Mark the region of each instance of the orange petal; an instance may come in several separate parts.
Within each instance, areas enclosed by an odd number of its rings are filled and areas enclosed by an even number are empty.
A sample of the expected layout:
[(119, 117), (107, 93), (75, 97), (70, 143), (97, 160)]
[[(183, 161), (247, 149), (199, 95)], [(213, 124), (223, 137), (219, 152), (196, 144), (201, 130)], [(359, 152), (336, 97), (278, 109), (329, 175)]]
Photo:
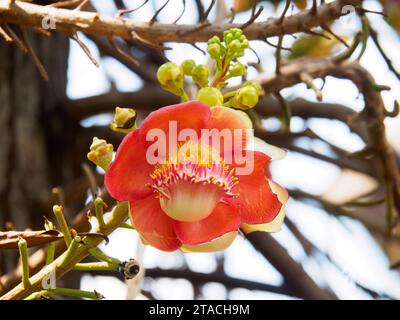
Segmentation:
[(188, 222), (174, 221), (174, 227), (177, 236), (183, 244), (190, 245), (192, 246), (208, 242), (228, 232), (238, 230), (240, 222), (235, 206), (231, 205), (232, 204), (219, 203), (211, 214), (206, 218), (196, 222)]
[(173, 226), (173, 220), (166, 215), (162, 210), (159, 203), (159, 199), (154, 198), (152, 195), (143, 199), (132, 201), (130, 203), (130, 215), (132, 223), (145, 242), (160, 250), (167, 251), (173, 251), (180, 248), (181, 244), (176, 235)]
[(115, 159), (110, 166), (105, 175), (105, 186), (112, 197), (121, 201), (126, 201), (143, 198), (151, 194), (152, 190), (144, 185), (151, 182), (150, 175), (154, 168), (146, 162), (146, 152), (145, 141), (140, 137), (138, 129), (125, 137), (118, 149)]
[[(253, 126), (251, 121), (247, 114), (241, 111), (225, 107), (218, 106), (211, 108), (211, 117), (209, 123), (208, 121), (207, 129), (217, 129), (220, 134), (220, 152), (224, 154), (224, 137), (223, 133), (228, 132), (232, 140), (231, 145), (233, 146), (229, 149), (245, 149), (248, 142), (253, 136)], [(236, 139), (235, 132), (239, 139)]]
[(211, 252), (222, 251), (228, 248), (233, 242), (236, 238), (238, 233), (237, 231), (233, 231), (225, 234), (218, 238), (206, 243), (198, 245), (192, 246), (188, 245), (184, 245), (179, 249), (182, 251), (186, 253), (201, 252)]
[(152, 129), (159, 129), (165, 133), (167, 140), (170, 132), (170, 123), (176, 122), (177, 133), (184, 129), (194, 129), (198, 137), (200, 136), (200, 130), (206, 126), (210, 118), (211, 112), (209, 107), (202, 103), (195, 101), (188, 102), (164, 107), (150, 113), (146, 119), (143, 122), (139, 130), (145, 136)]
[[(237, 198), (233, 199), (234, 203), (238, 206), (239, 214), (243, 223), (254, 224), (266, 223), (272, 221), (278, 214), (282, 206), (282, 204), (272, 190), (266, 177), (269, 173), (268, 170), (268, 166), (270, 162), (270, 158), (261, 152), (246, 151), (249, 156), (249, 159), (253, 159), (253, 170), (250, 175), (238, 175), (239, 182), (232, 190), (233, 193), (240, 194)], [(236, 169), (241, 166), (234, 166)]]
[(285, 205), (288, 200), (288, 192), (282, 187), (278, 184), (270, 180), (269, 179), (269, 184), (273, 192), (277, 195), (278, 199), (283, 205), (279, 213), (271, 222), (263, 224), (241, 224), (241, 228), (245, 233), (249, 233), (257, 231), (272, 232), (276, 232), (280, 231), (285, 217)]

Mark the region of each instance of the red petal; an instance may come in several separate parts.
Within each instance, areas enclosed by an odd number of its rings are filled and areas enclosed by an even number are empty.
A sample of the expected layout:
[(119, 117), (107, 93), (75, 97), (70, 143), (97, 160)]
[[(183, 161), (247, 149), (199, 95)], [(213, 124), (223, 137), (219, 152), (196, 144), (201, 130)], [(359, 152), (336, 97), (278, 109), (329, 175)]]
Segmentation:
[(105, 174), (105, 186), (112, 197), (118, 200), (122, 201), (138, 199), (145, 197), (151, 194), (152, 190), (146, 186), (146, 183), (151, 182), (150, 175), (154, 168), (146, 162), (146, 149), (144, 140), (140, 139), (139, 130), (136, 130), (125, 137), (118, 149), (115, 159)]
[(152, 195), (143, 199), (132, 201), (130, 203), (130, 214), (132, 223), (145, 241), (156, 248), (165, 251), (174, 251), (181, 247), (181, 243), (176, 236), (173, 225), (173, 220), (166, 215), (162, 210), (159, 203), (159, 199), (154, 198)]
[[(221, 153), (226, 153), (224, 149), (224, 139), (222, 134), (223, 130), (229, 130), (232, 141), (232, 149), (245, 149), (246, 146), (249, 139), (251, 139), (253, 135), (253, 126), (251, 121), (247, 114), (241, 111), (225, 107), (211, 107), (211, 117), (206, 128), (211, 129), (218, 129), (221, 135), (220, 144), (220, 149)], [(236, 135), (242, 139), (236, 141), (235, 130), (237, 132)]]
[[(238, 176), (239, 182), (233, 189), (232, 192), (240, 195), (237, 198), (233, 199), (237, 206), (243, 223), (256, 224), (266, 223), (272, 221), (278, 214), (282, 206), (282, 205), (277, 196), (273, 193), (266, 177), (269, 173), (269, 167), (270, 158), (264, 154), (260, 152), (247, 151), (248, 155), (254, 159), (254, 167), (252, 173), (248, 175), (242, 175)], [(236, 163), (233, 167), (238, 168), (239, 167)]]
[(209, 120), (211, 113), (210, 108), (206, 105), (196, 101), (190, 101), (190, 102), (173, 105), (161, 108), (155, 111), (150, 113), (148, 117), (143, 122), (139, 130), (145, 137), (149, 130), (154, 129), (161, 129), (165, 134), (168, 141), (170, 121), (176, 121), (178, 134), (184, 129), (194, 129), (198, 138), (200, 135), (200, 130), (205, 127)]
[(240, 222), (235, 206), (229, 204), (219, 203), (211, 214), (206, 218), (200, 221), (194, 222), (188, 222), (174, 221), (174, 226), (176, 234), (182, 243), (189, 245), (195, 245), (208, 242), (228, 232), (238, 230)]

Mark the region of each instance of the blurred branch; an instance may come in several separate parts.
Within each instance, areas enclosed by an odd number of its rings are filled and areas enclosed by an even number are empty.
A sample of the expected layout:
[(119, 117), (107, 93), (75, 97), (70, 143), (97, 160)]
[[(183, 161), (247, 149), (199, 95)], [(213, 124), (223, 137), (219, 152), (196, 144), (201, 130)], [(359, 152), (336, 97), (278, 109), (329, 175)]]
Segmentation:
[(155, 268), (153, 269), (145, 269), (146, 277), (159, 278), (188, 279), (193, 285), (202, 285), (206, 283), (213, 282), (221, 283), (223, 285), (228, 289), (239, 288), (244, 288), (250, 290), (256, 290), (265, 291), (273, 293), (291, 296), (294, 296), (288, 287), (282, 286), (278, 286), (257, 282), (236, 278), (228, 276), (222, 272), (205, 273), (195, 272), (188, 270), (176, 270), (172, 269), (168, 270)]
[[(221, 36), (224, 30), (232, 28), (241, 28), (240, 24), (227, 23), (216, 25), (204, 25), (200, 29), (198, 25), (184, 25), (141, 22), (137, 22), (119, 17), (109, 17), (96, 13), (55, 8), (37, 5), (16, 0), (10, 7), (7, 0), (0, 0), (0, 11), (1, 21), (33, 27), (41, 27), (43, 19), (53, 19), (56, 23), (56, 31), (64, 32), (79, 31), (90, 34), (108, 36), (118, 36), (127, 40), (133, 40), (135, 34), (153, 43), (170, 42), (204, 42), (215, 35)], [(322, 25), (324, 22), (339, 18), (343, 15), (342, 8), (347, 5), (358, 6), (362, 0), (337, 0), (331, 3), (320, 5), (314, 13), (310, 10), (304, 10), (297, 14), (284, 18), (280, 24), (278, 18), (270, 18), (264, 22), (256, 22), (246, 27), (245, 34), (250, 39), (263, 39), (273, 36), (303, 32)]]
[(285, 280), (285, 285), (290, 288), (294, 294), (310, 300), (328, 300), (337, 299), (337, 297), (332, 293), (319, 287), (304, 270), (301, 265), (292, 258), (284, 247), (269, 234), (262, 232), (254, 232), (246, 236), (252, 245), (281, 273)]
[(378, 157), (382, 165), (382, 177), (393, 190), (387, 190), (387, 194), (393, 191), (394, 205), (400, 215), (400, 176), (399, 169), (394, 152), (387, 139), (384, 121), (387, 114), (381, 94), (381, 90), (388, 90), (386, 86), (378, 86), (370, 73), (357, 62), (353, 62), (347, 61), (343, 62), (339, 61), (335, 58), (323, 58), (321, 59), (303, 59), (282, 67), (279, 75), (268, 76), (262, 75), (256, 80), (262, 85), (264, 90), (267, 94), (277, 92), (282, 89), (300, 83), (301, 79), (300, 74), (305, 71), (314, 78), (323, 78), (331, 76), (352, 81), (357, 87), (364, 97), (365, 107), (362, 113), (358, 117), (358, 121), (362, 118), (365, 122), (368, 133), (366, 140), (367, 147), (372, 149)]

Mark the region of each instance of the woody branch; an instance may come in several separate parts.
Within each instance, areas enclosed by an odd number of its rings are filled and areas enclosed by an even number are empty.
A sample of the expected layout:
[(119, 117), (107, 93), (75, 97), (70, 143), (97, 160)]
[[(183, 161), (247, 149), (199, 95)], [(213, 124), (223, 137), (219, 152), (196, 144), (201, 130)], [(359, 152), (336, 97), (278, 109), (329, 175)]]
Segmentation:
[[(199, 28), (199, 25), (192, 25), (138, 22), (119, 17), (110, 17), (98, 13), (64, 9), (47, 6), (42, 6), (20, 1), (16, 1), (10, 5), (8, 0), (0, 0), (0, 21), (30, 27), (37, 27), (41, 28), (43, 19), (51, 19), (56, 22), (55, 31), (69, 33), (79, 31), (89, 34), (111, 37), (117, 36), (127, 40), (132, 40), (138, 37), (152, 41), (153, 43), (170, 42), (204, 42), (215, 35), (222, 35), (223, 31), (233, 28), (241, 28), (241, 24), (234, 23), (212, 24)], [(319, 6), (316, 11), (306, 10), (292, 16), (286, 17), (281, 22), (279, 18), (270, 18), (263, 22), (255, 22), (245, 27), (245, 33), (248, 39), (263, 39), (274, 36), (304, 32), (319, 26), (330, 20), (336, 19), (344, 15), (343, 8), (348, 5), (353, 6), (358, 6), (362, 0), (338, 0)]]

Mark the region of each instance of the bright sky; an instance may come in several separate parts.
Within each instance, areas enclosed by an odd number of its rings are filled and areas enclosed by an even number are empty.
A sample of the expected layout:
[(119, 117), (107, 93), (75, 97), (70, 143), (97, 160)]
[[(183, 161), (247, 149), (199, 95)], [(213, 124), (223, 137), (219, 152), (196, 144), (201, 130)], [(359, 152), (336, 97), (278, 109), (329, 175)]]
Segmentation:
[[(369, 297), (355, 286), (350, 278), (372, 289), (383, 292), (400, 299), (400, 279), (398, 273), (388, 270), (389, 261), (381, 250), (362, 225), (356, 221), (344, 218), (337, 220), (322, 210), (291, 199), (288, 206), (288, 215), (305, 235), (321, 249), (328, 253), (341, 270), (321, 257), (319, 262), (307, 258), (302, 248), (290, 232), (285, 228), (279, 233), (274, 235), (287, 249), (294, 258), (302, 263), (304, 267), (318, 283), (329, 284), (341, 299), (363, 299)], [(112, 59), (101, 59), (100, 68), (95, 68), (76, 43), (71, 43), (68, 90), (69, 97), (77, 98), (104, 93), (110, 88), (109, 80), (112, 80), (119, 91), (134, 91), (140, 89), (141, 85), (140, 79), (119, 63)], [(294, 153), (290, 153), (285, 159), (274, 164), (272, 169), (274, 177), (277, 181), (288, 187), (298, 187), (310, 193), (319, 194), (327, 190), (338, 179), (340, 172), (335, 166)], [(243, 239), (237, 239), (231, 248), (227, 250), (224, 265), (228, 275), (278, 285), (283, 281), (281, 275)], [(185, 261), (193, 271), (210, 272), (216, 268), (216, 254), (192, 254), (164, 253), (152, 248), (146, 247), (144, 258), (141, 262), (145, 267), (169, 268), (182, 266)], [(369, 43), (368, 48), (362, 59), (362, 64), (368, 68), (378, 83), (391, 86), (393, 90), (384, 94), (385, 102), (391, 107), (400, 90), (400, 85), (388, 70), (382, 58), (378, 54), (373, 44)], [(362, 148), (363, 144), (359, 138), (349, 133), (347, 127), (335, 121), (327, 120), (313, 120), (309, 125), (321, 136), (343, 148), (352, 151)], [(323, 90), (324, 101), (342, 103), (359, 111), (364, 103), (359, 99), (357, 90), (348, 82), (329, 78)], [(182, 299), (192, 299), (194, 295), (188, 281), (160, 279), (145, 284), (153, 288), (157, 298)], [(135, 256), (138, 239), (134, 231), (122, 230), (112, 234), (110, 245), (104, 246), (105, 251), (121, 259), (128, 259)], [(124, 299), (126, 295), (126, 286), (116, 278), (85, 276), (82, 280), (83, 289), (95, 289), (110, 299)], [(398, 54), (400, 48), (392, 48), (400, 42), (398, 36), (376, 15), (369, 15), (375, 27), (383, 37), (383, 45), (387, 52), (399, 63)], [(206, 62), (204, 57), (200, 52), (185, 44), (167, 44), (174, 49), (167, 54), (169, 59), (178, 63), (189, 57), (199, 62)], [(274, 49), (261, 42), (252, 42), (252, 46), (258, 53), (267, 72), (273, 72), (275, 63), (273, 56)], [(274, 294), (238, 289), (231, 292), (229, 298), (238, 299), (265, 299), (286, 298)], [(202, 296), (207, 299), (225, 299), (227, 294), (221, 285), (210, 283), (202, 289)], [(302, 84), (285, 90), (284, 94), (289, 97), (301, 96), (312, 101), (316, 101), (314, 93)], [(389, 138), (400, 148), (398, 137), (400, 133), (399, 118), (387, 121)], [(173, 3), (180, 5), (181, 1), (176, 0), (164, 10), (159, 17), (162, 22), (174, 21), (179, 11)], [(355, 20), (346, 16), (347, 21), (336, 29), (338, 33), (351, 36), (357, 26)], [(110, 1), (92, 0), (93, 4), (105, 14), (115, 15), (115, 10)], [(143, 21), (149, 20), (153, 14), (150, 2), (133, 17)], [(188, 1), (187, 11), (179, 23), (193, 23), (195, 18), (192, 1)], [(272, 14), (272, 7), (267, 3), (260, 20), (264, 19)], [(81, 35), (95, 57), (100, 58), (95, 46)], [(368, 1), (365, 6), (371, 9), (381, 10), (376, 1)], [(246, 21), (248, 14), (237, 14), (236, 22)], [(250, 51), (242, 61), (255, 61), (254, 55)], [(137, 7), (138, 1), (126, 1), (127, 7)], [(109, 121), (109, 117), (97, 117), (94, 122)], [(293, 123), (294, 127), (302, 127), (302, 122), (296, 118)], [(267, 128), (273, 128), (273, 123), (266, 122)], [(84, 125), (91, 125), (94, 121), (86, 121)], [(158, 7), (165, 1), (156, 1)], [(286, 37), (290, 43), (292, 37)], [(229, 8), (232, 1), (227, 1)], [(211, 1), (203, 1), (208, 5)]]

